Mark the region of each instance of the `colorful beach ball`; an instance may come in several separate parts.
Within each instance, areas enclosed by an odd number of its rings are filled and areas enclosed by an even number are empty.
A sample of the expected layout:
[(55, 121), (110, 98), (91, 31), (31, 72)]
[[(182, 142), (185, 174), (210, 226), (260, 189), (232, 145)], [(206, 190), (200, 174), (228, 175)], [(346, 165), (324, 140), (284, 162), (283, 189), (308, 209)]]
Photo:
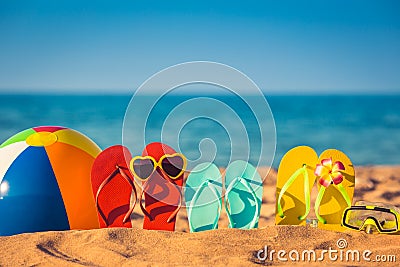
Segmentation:
[(97, 214), (90, 181), (91, 168), (95, 158), (101, 151), (94, 142), (84, 135), (74, 130), (62, 127), (47, 126), (27, 129), (11, 137), (0, 146), (0, 236), (31, 232), (56, 230), (85, 229), (99, 228)]

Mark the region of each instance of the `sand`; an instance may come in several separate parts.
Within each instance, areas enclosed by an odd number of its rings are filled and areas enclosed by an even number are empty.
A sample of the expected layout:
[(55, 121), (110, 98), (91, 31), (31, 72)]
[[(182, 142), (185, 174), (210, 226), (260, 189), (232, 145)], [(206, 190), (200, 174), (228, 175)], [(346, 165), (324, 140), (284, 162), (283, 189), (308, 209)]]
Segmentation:
[[(177, 219), (176, 232), (141, 230), (143, 218), (138, 207), (132, 217), (134, 229), (124, 229), (120, 228), (77, 231), (47, 232), (17, 235), (8, 237), (0, 237), (0, 266), (14, 266), (18, 265), (35, 266), (166, 266), (174, 265), (179, 266), (195, 265), (200, 266), (245, 266), (254, 264), (269, 265), (285, 265), (292, 264), (303, 265), (376, 266), (378, 263), (373, 261), (379, 256), (387, 262), (379, 262), (380, 266), (398, 266), (400, 262), (400, 235), (369, 235), (365, 233), (348, 230), (344, 232), (329, 231), (307, 226), (274, 226), (275, 185), (276, 171), (272, 169), (265, 180), (263, 203), (259, 224), (259, 229), (249, 230), (227, 229), (228, 222), (225, 212), (222, 211), (218, 230), (195, 233), (188, 233), (186, 211), (182, 208)], [(366, 200), (390, 203), (400, 207), (400, 166), (371, 166), (356, 168), (356, 179), (355, 200)], [(267, 245), (268, 256), (271, 251), (285, 250), (286, 254), (281, 255), (288, 260), (283, 262), (277, 258), (276, 252), (272, 253), (272, 258), (262, 259)], [(308, 261), (308, 251), (304, 252), (305, 261), (301, 261), (303, 250), (314, 250), (316, 254), (316, 262), (311, 254), (311, 261)], [(266, 176), (267, 168), (260, 168), (260, 174)], [(329, 255), (330, 250), (332, 259), (337, 255), (338, 260), (330, 260)], [(367, 253), (369, 261), (362, 257), (363, 253)], [(296, 250), (299, 255), (299, 261), (293, 261), (296, 257)], [(353, 261), (351, 250), (356, 250)], [(338, 243), (347, 246), (338, 248)], [(325, 259), (318, 262), (323, 254)], [(360, 261), (357, 261), (357, 254), (360, 255)]]

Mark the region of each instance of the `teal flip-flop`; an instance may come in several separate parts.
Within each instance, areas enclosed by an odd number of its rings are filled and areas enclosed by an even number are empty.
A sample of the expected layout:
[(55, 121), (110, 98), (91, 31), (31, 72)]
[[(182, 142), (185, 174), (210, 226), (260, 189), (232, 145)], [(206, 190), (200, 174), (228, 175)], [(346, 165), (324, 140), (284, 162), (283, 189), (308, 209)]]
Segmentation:
[(220, 171), (215, 164), (207, 162), (198, 165), (192, 170), (187, 179), (184, 191), (186, 208), (187, 210), (190, 232), (198, 232), (208, 230), (217, 229), (222, 205), (222, 179)]
[(226, 169), (225, 182), (226, 191), (225, 194), (225, 207), (229, 220), (229, 228), (233, 228), (248, 229), (257, 228), (259, 219), (262, 201), (263, 187), (262, 180), (255, 167), (245, 161), (239, 160), (231, 163)]

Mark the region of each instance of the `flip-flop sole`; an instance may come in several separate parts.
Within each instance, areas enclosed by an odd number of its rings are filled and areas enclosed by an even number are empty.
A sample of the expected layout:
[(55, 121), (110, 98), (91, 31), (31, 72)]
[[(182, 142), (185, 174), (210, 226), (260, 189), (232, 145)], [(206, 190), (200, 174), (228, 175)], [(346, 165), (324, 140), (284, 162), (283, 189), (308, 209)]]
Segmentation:
[[(340, 192), (336, 186), (330, 185), (325, 191), (320, 206), (319, 210), (319, 214), (326, 220), (326, 224), (333, 224), (340, 225), (343, 212), (346, 207), (347, 209), (347, 204), (345, 200)], [(343, 152), (333, 149), (328, 149), (323, 152), (320, 156), (318, 161), (321, 162), (321, 160), (326, 159), (332, 158), (332, 162), (340, 161), (344, 164), (345, 170), (341, 172), (344, 177), (342, 184), (346, 191), (351, 201), (352, 201), (354, 193), (355, 179), (355, 174), (354, 167), (351, 161)], [(318, 182), (318, 191), (321, 186)], [(322, 223), (318, 225), (322, 227)]]
[[(108, 227), (123, 227), (131, 228), (132, 226), (131, 219), (124, 224), (123, 219), (130, 208), (132, 188), (128, 182), (118, 173), (117, 173), (114, 178), (101, 189), (98, 198), (98, 203), (106, 218), (108, 223)], [(99, 154), (95, 160), (92, 167), (91, 178), (93, 194), (95, 199), (100, 186), (105, 179), (116, 170), (117, 164), (133, 182), (133, 177), (129, 170), (129, 162), (132, 157), (129, 151), (125, 146), (117, 145), (108, 148)], [(99, 213), (98, 212), (98, 217), (101, 228), (106, 228), (107, 226)]]
[[(220, 216), (221, 199), (222, 191), (222, 179), (221, 174), (217, 166), (212, 163), (206, 162), (198, 165), (193, 169), (187, 179), (184, 192), (186, 208), (188, 215), (188, 220), (191, 232), (197, 232), (216, 229), (218, 228), (218, 224), (216, 224)], [(198, 190), (201, 190), (194, 201), (193, 198)]]
[(255, 167), (246, 161), (238, 160), (233, 162), (227, 167), (225, 177), (225, 188), (228, 189), (233, 181), (235, 184), (235, 179), (239, 177), (244, 178), (248, 183), (250, 185), (256, 196), (256, 201), (252, 194), (244, 184), (237, 182), (235, 186), (230, 191), (225, 193), (225, 205), (229, 204), (230, 224), (233, 228), (248, 229), (253, 228), (251, 224), (254, 218), (256, 217), (256, 222), (254, 228), (258, 228), (258, 221), (260, 214), (260, 209), (258, 210), (258, 214), (256, 214), (257, 207), (255, 206), (261, 207), (263, 190), (263, 183), (261, 178)]
[[(151, 218), (145, 215), (143, 223), (143, 229), (173, 231), (175, 230), (176, 216), (168, 222), (169, 217), (174, 213), (181, 200), (181, 193), (183, 182), (183, 175), (173, 180), (167, 177), (158, 170), (156, 170), (148, 180), (146, 186), (146, 182), (143, 183), (145, 190), (144, 194), (145, 206), (146, 211), (150, 214)], [(141, 156), (151, 156), (157, 161), (165, 154), (173, 154), (177, 152), (167, 145), (158, 142), (154, 142), (146, 146)]]
[(152, 230), (158, 230), (173, 231), (175, 230), (176, 216), (168, 222), (168, 220), (177, 208), (179, 204), (180, 198), (179, 190), (182, 185), (182, 178), (176, 185), (172, 183), (161, 177), (161, 175), (153, 175), (151, 182), (146, 189), (144, 195), (145, 203), (145, 207), (146, 211), (150, 214), (151, 218), (147, 216), (144, 217), (143, 225), (143, 229)]
[[(305, 164), (307, 165), (307, 169), (309, 180), (309, 190), (310, 194), (316, 178), (314, 172), (318, 159), (316, 152), (311, 148), (307, 146), (298, 146), (288, 151), (283, 157), (280, 163), (277, 176), (276, 191), (276, 201), (277, 201), (282, 188), (292, 175)], [(280, 217), (277, 210), (277, 204), (276, 202), (275, 224), (278, 225), (305, 225), (307, 220), (299, 220), (299, 217), (304, 215), (306, 211), (304, 184), (304, 178), (302, 174), (301, 177), (298, 177), (283, 195), (281, 201), (284, 217)]]

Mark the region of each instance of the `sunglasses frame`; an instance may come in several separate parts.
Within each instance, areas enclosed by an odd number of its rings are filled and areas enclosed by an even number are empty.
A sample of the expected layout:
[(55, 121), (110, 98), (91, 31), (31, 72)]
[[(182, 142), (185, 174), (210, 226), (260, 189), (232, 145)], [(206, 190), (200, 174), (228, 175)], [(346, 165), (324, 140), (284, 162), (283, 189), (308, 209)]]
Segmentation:
[[(134, 176), (140, 180), (145, 181), (152, 175), (157, 168), (157, 167), (161, 169), (164, 173), (166, 173), (169, 178), (173, 180), (177, 179), (180, 176), (185, 172), (187, 165), (187, 160), (185, 156), (183, 154), (179, 153), (176, 153), (172, 154), (165, 154), (160, 158), (158, 162), (151, 156), (134, 156), (130, 162), (130, 169)], [(174, 176), (170, 176), (163, 168), (162, 165), (162, 161), (167, 158), (172, 158), (177, 156), (179, 156), (182, 158), (183, 162), (183, 166), (181, 170), (178, 175)], [(137, 174), (134, 169), (134, 161), (138, 159), (142, 159), (140, 160), (149, 159), (153, 162), (153, 169), (149, 176), (148, 177), (144, 179), (142, 178), (138, 175)]]
[[(375, 225), (379, 233), (394, 233), (400, 231), (399, 227), (400, 215), (399, 213), (391, 209), (374, 206), (353, 206), (346, 208), (343, 213), (342, 220), (342, 225), (348, 228), (360, 231), (364, 228), (365, 224), (365, 223), (368, 219), (372, 219), (375, 223)], [(374, 210), (388, 213), (393, 214), (396, 219), (396, 228), (394, 229), (383, 229), (377, 219), (371, 216), (364, 220), (362, 225), (359, 227), (354, 226), (347, 223), (346, 222), (347, 215), (350, 210)]]

